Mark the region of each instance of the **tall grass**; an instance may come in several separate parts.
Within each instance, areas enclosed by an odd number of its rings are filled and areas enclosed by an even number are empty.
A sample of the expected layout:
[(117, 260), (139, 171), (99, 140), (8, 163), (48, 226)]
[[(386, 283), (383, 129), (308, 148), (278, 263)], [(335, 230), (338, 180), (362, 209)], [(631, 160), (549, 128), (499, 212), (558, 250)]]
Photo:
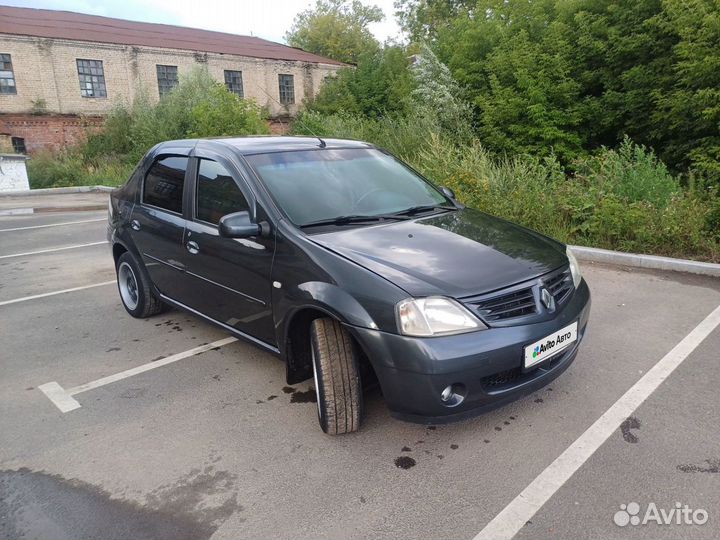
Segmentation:
[(569, 174), (555, 157), (541, 158), (526, 155), (496, 156), (487, 151), (477, 139), (462, 145), (423, 116), (374, 120), (344, 115), (325, 116), (309, 112), (294, 124), (294, 132), (366, 140), (391, 151), (436, 183), (453, 189), (462, 203), (519, 223), (569, 243), (629, 251), (699, 259), (720, 262), (720, 199), (694, 189), (685, 189), (650, 150), (627, 139), (616, 149), (601, 149), (595, 154), (571, 165)]

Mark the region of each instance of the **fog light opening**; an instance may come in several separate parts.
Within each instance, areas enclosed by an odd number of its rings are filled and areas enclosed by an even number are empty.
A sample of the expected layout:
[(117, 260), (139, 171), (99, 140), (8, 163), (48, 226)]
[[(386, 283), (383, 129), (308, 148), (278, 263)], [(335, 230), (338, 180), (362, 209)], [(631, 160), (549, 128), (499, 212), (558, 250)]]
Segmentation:
[(461, 383), (453, 383), (445, 388), (441, 393), (440, 397), (442, 404), (448, 407), (455, 407), (463, 402), (467, 393), (465, 385)]

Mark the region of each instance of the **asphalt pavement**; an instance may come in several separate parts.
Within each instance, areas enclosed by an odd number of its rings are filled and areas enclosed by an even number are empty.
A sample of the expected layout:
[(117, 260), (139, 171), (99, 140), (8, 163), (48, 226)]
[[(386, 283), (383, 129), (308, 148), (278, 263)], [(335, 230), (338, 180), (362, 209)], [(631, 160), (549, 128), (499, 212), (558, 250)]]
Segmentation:
[[(720, 411), (720, 327), (713, 327), (679, 359), (677, 366), (565, 480), (553, 482), (554, 463), (662, 360), (691, 334), (720, 306), (720, 279), (583, 263), (582, 268), (594, 298), (588, 332), (574, 364), (548, 387), (510, 405), (468, 421), (442, 426), (423, 426), (392, 420), (377, 389), (368, 393), (361, 432), (336, 438), (324, 435), (317, 425), (312, 381), (290, 387), (284, 382), (284, 367), (277, 358), (249, 344), (227, 339), (227, 333), (177, 309), (146, 320), (132, 319), (122, 308), (114, 281), (112, 256), (105, 240), (107, 193), (0, 199), (0, 538), (206, 539), (267, 538), (472, 538), (524, 501), (517, 496), (532, 485), (546, 495), (515, 538), (720, 538), (720, 436), (716, 422)], [(695, 524), (643, 520), (651, 506), (667, 515), (679, 504), (697, 518)], [(65, 413), (47, 395), (50, 382), (78, 405)]]

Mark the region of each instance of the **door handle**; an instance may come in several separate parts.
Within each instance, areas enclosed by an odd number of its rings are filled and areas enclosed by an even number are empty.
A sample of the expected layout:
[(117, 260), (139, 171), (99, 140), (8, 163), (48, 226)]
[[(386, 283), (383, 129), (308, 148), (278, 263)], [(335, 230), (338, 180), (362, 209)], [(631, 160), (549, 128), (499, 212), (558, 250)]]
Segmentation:
[(187, 250), (192, 254), (196, 254), (200, 252), (199, 245), (194, 241), (188, 241), (186, 245)]
[(139, 231), (141, 228), (140, 222), (136, 220), (132, 220), (130, 223), (131, 228), (136, 231)]

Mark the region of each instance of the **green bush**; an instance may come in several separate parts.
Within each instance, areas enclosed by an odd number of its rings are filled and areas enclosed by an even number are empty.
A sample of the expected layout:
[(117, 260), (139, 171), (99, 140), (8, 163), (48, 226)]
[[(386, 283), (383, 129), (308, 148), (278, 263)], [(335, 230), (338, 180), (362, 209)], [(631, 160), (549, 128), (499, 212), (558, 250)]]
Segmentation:
[(49, 152), (38, 152), (31, 157), (27, 162), (28, 175), (31, 188), (43, 188), (81, 185), (81, 182), (84, 177), (82, 173), (83, 165), (82, 159), (78, 155), (62, 154), (53, 154)]
[(636, 145), (626, 137), (616, 151), (604, 148), (593, 156), (580, 159), (575, 164), (577, 178), (587, 178), (590, 185), (602, 188), (631, 202), (648, 201), (659, 207), (663, 207), (668, 204), (672, 197), (680, 191), (680, 183), (669, 172), (664, 164), (658, 160), (652, 152), (641, 145)]
[(193, 137), (232, 136), (251, 134), (270, 134), (269, 128), (259, 109), (252, 101), (243, 99), (227, 90), (225, 86), (215, 82), (208, 90), (205, 98), (194, 106), (190, 112), (190, 124), (189, 135)]

